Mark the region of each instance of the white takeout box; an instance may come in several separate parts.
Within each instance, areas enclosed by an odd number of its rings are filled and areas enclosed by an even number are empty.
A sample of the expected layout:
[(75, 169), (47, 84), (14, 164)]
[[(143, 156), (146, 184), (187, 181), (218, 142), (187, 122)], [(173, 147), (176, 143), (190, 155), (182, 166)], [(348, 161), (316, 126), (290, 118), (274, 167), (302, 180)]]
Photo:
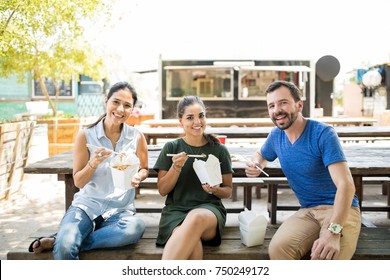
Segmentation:
[(133, 188), (131, 185), (131, 181), (134, 175), (138, 172), (139, 166), (139, 164), (132, 164), (134, 165), (129, 165), (126, 169), (122, 170), (120, 170), (116, 168), (111, 166), (110, 168), (112, 173), (113, 181), (115, 188), (118, 188), (126, 190)]
[(260, 245), (264, 244), (264, 239), (267, 226), (268, 220), (265, 216), (261, 214), (257, 214), (252, 211), (242, 211), (238, 216), (240, 232), (241, 242), (248, 247)]
[[(111, 160), (110, 167), (112, 174), (113, 181), (115, 188), (127, 190), (133, 188), (131, 185), (131, 181), (134, 175), (138, 172), (140, 163), (138, 157), (134, 153), (125, 154), (125, 155), (121, 154), (116, 156)], [(126, 169), (121, 170), (114, 167), (120, 165), (129, 165)]]
[(208, 183), (211, 187), (212, 186), (218, 185), (222, 183), (222, 177), (220, 165), (218, 158), (211, 154), (208, 157), (207, 161), (206, 161), (195, 159), (193, 164), (193, 168), (202, 184)]

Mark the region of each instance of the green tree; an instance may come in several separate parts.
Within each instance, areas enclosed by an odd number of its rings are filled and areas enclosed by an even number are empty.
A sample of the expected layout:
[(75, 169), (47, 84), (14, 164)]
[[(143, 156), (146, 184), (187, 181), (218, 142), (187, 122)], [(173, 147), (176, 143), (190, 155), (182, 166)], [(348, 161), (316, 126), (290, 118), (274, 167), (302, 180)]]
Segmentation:
[[(87, 26), (94, 26), (96, 31), (96, 25), (109, 22), (114, 0), (105, 1), (99, 0), (0, 0), (0, 77), (8, 77), (15, 74), (21, 82), (25, 79), (25, 74), (32, 71), (34, 79), (39, 81), (44, 95), (49, 102), (55, 116), (57, 112), (57, 105), (59, 89), (57, 81), (65, 80), (67, 82), (81, 74), (87, 75), (97, 80), (106, 77), (102, 58), (103, 54), (92, 47), (91, 36), (86, 36)], [(52, 101), (48, 93), (44, 82), (46, 78), (51, 78), (56, 86), (56, 92), (55, 105)]]

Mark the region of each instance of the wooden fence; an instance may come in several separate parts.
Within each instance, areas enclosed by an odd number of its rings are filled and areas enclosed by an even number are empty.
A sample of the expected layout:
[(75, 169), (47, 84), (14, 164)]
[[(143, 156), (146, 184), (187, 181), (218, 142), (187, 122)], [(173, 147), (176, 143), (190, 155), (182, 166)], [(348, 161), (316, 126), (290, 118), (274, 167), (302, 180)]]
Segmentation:
[(0, 124), (0, 199), (8, 199), (11, 193), (18, 191), (20, 189), (24, 174), (23, 170), (27, 162), (29, 150), (31, 143), (34, 129), (36, 122), (34, 121), (23, 121), (19, 122), (13, 122)]

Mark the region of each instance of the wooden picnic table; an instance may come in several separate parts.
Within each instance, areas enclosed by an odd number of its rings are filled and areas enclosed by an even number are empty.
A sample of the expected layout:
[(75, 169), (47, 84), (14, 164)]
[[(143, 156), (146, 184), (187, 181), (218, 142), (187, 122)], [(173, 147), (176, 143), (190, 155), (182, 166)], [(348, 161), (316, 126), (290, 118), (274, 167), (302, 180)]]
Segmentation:
[[(266, 117), (267, 118), (207, 118), (207, 122), (208, 126), (215, 127), (228, 127), (232, 126), (247, 127), (273, 127), (274, 125), (270, 118)], [(375, 124), (377, 120), (373, 118), (363, 117), (321, 117), (317, 118), (312, 118), (314, 119), (335, 126), (356, 126), (371, 125)], [(142, 121), (141, 125), (147, 125), (150, 127), (179, 127), (180, 123), (179, 123), (178, 119), (164, 119), (158, 120), (155, 119), (151, 120)]]
[[(205, 132), (211, 134), (220, 135), (224, 135), (228, 138), (238, 138), (242, 139), (247, 138), (247, 139), (256, 138), (266, 138), (273, 127), (207, 127)], [(159, 139), (174, 139), (183, 136), (184, 132), (183, 128), (179, 127), (147, 127), (141, 126), (137, 128), (144, 134), (144, 135), (148, 144), (156, 145)]]
[[(390, 126), (334, 126), (335, 129), (339, 137), (344, 138), (351, 138), (355, 139), (360, 138), (375, 140), (375, 138), (390, 138)], [(226, 135), (228, 139), (231, 138), (247, 139), (262, 138), (266, 138), (273, 128), (274, 127), (207, 127), (205, 132), (217, 135)], [(148, 144), (156, 145), (159, 139), (176, 139), (184, 134), (183, 128), (179, 127), (157, 127), (139, 126), (138, 129), (144, 134)]]
[[(383, 211), (390, 212), (390, 206), (362, 206), (363, 196), (363, 189), (362, 178), (376, 176), (389, 176), (390, 172), (390, 150), (388, 145), (368, 143), (370, 144), (352, 144), (343, 146), (354, 181), (356, 189), (356, 193), (359, 199), (360, 205), (362, 211)], [(70, 205), (74, 194), (78, 191), (73, 182), (72, 151), (68, 151), (28, 165), (24, 169), (24, 173), (35, 174), (58, 174), (58, 180), (65, 181), (65, 205), (66, 209)], [(285, 177), (278, 161), (278, 160), (269, 163), (265, 170), (271, 177)], [(246, 157), (252, 156), (256, 149), (252, 147), (231, 147), (227, 146), (232, 155), (240, 155)], [(157, 174), (153, 168), (160, 151), (149, 151), (149, 171), (150, 177), (156, 177)], [(246, 177), (245, 172), (246, 162), (234, 162), (233, 165), (234, 172), (233, 176), (238, 177)]]

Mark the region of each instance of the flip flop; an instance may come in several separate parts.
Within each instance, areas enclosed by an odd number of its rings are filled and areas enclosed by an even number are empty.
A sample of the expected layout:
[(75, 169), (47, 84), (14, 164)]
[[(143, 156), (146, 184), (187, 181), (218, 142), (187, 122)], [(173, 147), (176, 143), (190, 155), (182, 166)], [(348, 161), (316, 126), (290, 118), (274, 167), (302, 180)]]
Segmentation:
[(52, 235), (47, 237), (47, 236), (37, 238), (34, 240), (32, 242), (29, 246), (28, 251), (30, 252), (34, 252), (34, 251), (33, 248), (34, 250), (33, 246), (35, 242), (38, 242), (38, 246), (35, 248), (39, 248), (41, 245), (41, 239), (46, 238), (52, 238), (56, 239), (56, 234), (54, 234)]
[(33, 246), (35, 242), (38, 242), (38, 246), (39, 248), (41, 244), (39, 243), (41, 243), (40, 240), (46, 237), (40, 237), (38, 238), (33, 241), (32, 242), (29, 247), (28, 250), (30, 252), (34, 252), (33, 250)]

